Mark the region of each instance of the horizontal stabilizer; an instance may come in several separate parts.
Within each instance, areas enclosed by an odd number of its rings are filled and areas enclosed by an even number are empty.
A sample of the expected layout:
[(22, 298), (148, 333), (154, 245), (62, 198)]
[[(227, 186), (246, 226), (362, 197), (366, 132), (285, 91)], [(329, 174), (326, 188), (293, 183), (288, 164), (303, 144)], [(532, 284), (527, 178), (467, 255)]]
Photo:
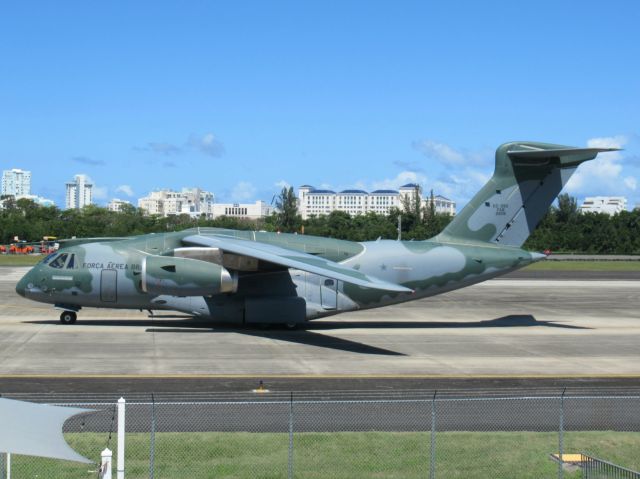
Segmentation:
[(544, 159), (564, 156), (581, 155), (587, 155), (595, 157), (599, 153), (615, 151), (619, 151), (619, 148), (571, 148), (549, 149), (542, 149), (529, 147), (525, 149), (513, 149), (507, 151), (507, 155), (511, 158), (536, 159)]
[(226, 252), (250, 257), (289, 268), (293, 268), (331, 278), (364, 287), (393, 292), (413, 292), (409, 288), (374, 277), (338, 263), (305, 253), (269, 244), (223, 236), (209, 235), (194, 235), (183, 238), (182, 242), (188, 245), (206, 246), (216, 248)]

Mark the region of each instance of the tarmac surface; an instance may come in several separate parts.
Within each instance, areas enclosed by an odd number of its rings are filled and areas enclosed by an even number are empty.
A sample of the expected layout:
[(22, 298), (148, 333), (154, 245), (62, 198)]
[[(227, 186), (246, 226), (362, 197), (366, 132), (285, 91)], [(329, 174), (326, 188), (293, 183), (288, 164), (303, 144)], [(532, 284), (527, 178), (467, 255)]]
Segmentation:
[(310, 323), (305, 330), (251, 329), (199, 322), (163, 312), (150, 319), (146, 312), (90, 309), (80, 311), (76, 325), (59, 325), (58, 312), (48, 305), (28, 301), (15, 294), (14, 285), (27, 269), (6, 267), (0, 270), (0, 392), (105, 391), (246, 391), (262, 379), (267, 386), (277, 390), (474, 388), (478, 389), (534, 387), (640, 388), (640, 282), (633, 276), (577, 273), (572, 276), (547, 274), (544, 280), (521, 273), (427, 299), (380, 309), (349, 313)]

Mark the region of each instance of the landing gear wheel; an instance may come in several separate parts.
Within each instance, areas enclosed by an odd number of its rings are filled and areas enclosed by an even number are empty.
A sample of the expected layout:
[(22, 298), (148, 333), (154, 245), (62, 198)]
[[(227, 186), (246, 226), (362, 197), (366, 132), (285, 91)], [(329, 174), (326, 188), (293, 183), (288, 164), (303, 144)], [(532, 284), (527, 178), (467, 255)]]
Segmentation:
[(63, 324), (71, 324), (75, 323), (77, 319), (77, 315), (76, 312), (70, 311), (65, 311), (61, 313), (60, 318), (60, 322)]
[(284, 325), (287, 330), (296, 330), (298, 327), (298, 323), (285, 323)]

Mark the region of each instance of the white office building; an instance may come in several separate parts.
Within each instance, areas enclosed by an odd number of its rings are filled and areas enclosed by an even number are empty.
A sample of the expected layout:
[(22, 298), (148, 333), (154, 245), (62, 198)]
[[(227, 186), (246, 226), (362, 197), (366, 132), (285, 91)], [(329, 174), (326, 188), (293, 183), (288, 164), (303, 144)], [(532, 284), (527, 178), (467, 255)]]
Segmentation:
[(249, 219), (260, 219), (271, 215), (275, 210), (272, 206), (267, 204), (263, 201), (258, 200), (254, 203), (240, 204), (242, 203), (219, 203), (213, 204), (213, 212), (212, 217), (214, 218), (222, 216), (226, 216)]
[(124, 205), (129, 205), (130, 207), (131, 203), (129, 201), (123, 200), (117, 198), (113, 198), (107, 205), (107, 209), (110, 211), (117, 212), (121, 212)]
[(214, 194), (197, 188), (184, 188), (180, 191), (176, 191), (169, 189), (153, 191), (149, 195), (138, 200), (138, 206), (142, 209), (149, 215), (156, 215), (165, 216), (187, 214), (193, 217), (197, 217), (204, 215), (209, 218), (213, 215)]
[(31, 195), (31, 172), (20, 169), (12, 169), (10, 170), (4, 170), (2, 177), (2, 184), (1, 195), (12, 195), (16, 197)]
[[(298, 188), (298, 210), (303, 219), (307, 219), (311, 216), (327, 215), (333, 211), (343, 211), (353, 215), (364, 214), (368, 212), (373, 212), (381, 214), (388, 214), (392, 208), (402, 209), (405, 203), (412, 201), (417, 192), (423, 207), (429, 204), (430, 198), (422, 197), (422, 189), (419, 185), (411, 183), (402, 186), (399, 190), (383, 189), (370, 192), (354, 189), (345, 190), (340, 192), (324, 189), (317, 189), (309, 185), (304, 185)], [(435, 209), (436, 213), (455, 215), (455, 202), (439, 195), (434, 197)]]
[(580, 213), (604, 213), (610, 215), (614, 215), (627, 209), (627, 199), (624, 197), (612, 197), (599, 196), (595, 197), (586, 197), (580, 208)]
[(80, 174), (74, 176), (74, 180), (66, 183), (66, 198), (65, 205), (66, 209), (79, 209), (84, 207), (93, 203), (92, 193), (93, 185), (90, 180), (86, 175)]
[[(434, 211), (438, 214), (446, 214), (451, 216), (455, 216), (456, 212), (456, 203), (441, 195), (434, 195), (433, 199), (434, 207)], [(422, 205), (423, 203), (423, 208), (428, 209), (430, 205), (431, 201), (431, 197), (423, 198)]]

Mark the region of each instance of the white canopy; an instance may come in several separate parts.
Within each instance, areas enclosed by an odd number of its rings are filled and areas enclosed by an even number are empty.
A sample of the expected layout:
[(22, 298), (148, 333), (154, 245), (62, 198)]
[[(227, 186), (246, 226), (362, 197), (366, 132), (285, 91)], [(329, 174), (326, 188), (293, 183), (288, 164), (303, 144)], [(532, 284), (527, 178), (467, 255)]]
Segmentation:
[(65, 421), (75, 415), (92, 411), (84, 409), (53, 406), (0, 398), (0, 452), (61, 459), (87, 463), (93, 462), (80, 455), (69, 446), (63, 437), (62, 428)]

